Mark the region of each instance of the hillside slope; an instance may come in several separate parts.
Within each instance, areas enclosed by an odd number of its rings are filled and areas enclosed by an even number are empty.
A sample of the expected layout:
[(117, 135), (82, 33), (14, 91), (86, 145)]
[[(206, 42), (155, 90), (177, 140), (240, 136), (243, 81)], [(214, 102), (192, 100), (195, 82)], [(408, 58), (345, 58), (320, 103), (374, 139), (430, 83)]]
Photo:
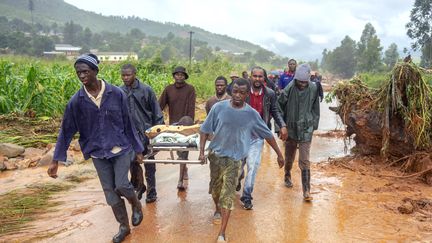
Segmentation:
[[(188, 31), (194, 31), (194, 38), (207, 42), (210, 46), (228, 50), (234, 52), (245, 52), (247, 51), (254, 52), (262, 47), (246, 41), (239, 40), (225, 35), (215, 34), (207, 31), (200, 28), (187, 25), (181, 25), (173, 23), (163, 23), (135, 17), (104, 16), (93, 12), (82, 10), (61, 0), (33, 0), (34, 6), (33, 17), (34, 15), (34, 22), (49, 25), (56, 23), (62, 25), (70, 20), (84, 27), (89, 27), (94, 32), (107, 31), (125, 33), (134, 28), (138, 28), (148, 35), (162, 37), (166, 36), (170, 32), (185, 38), (189, 36)], [(2, 0), (0, 3), (0, 16), (5, 16), (9, 18), (17, 18), (31, 23), (31, 15), (29, 9), (29, 0)]]

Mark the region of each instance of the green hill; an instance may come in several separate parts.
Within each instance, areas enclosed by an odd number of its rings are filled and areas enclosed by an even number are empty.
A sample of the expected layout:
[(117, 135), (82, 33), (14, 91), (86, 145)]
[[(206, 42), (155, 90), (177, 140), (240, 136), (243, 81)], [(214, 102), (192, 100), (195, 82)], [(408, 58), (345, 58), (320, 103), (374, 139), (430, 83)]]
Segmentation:
[[(84, 27), (89, 27), (92, 32), (98, 32), (105, 31), (125, 33), (134, 28), (140, 29), (147, 35), (160, 37), (164, 37), (170, 32), (185, 38), (189, 36), (188, 31), (194, 31), (194, 38), (207, 42), (209, 46), (216, 47), (234, 52), (245, 52), (247, 51), (254, 52), (261, 48), (259, 46), (246, 41), (239, 40), (225, 35), (214, 34), (200, 28), (187, 25), (182, 25), (171, 23), (163, 23), (135, 17), (106, 16), (92, 12), (82, 10), (61, 0), (33, 0), (34, 6), (33, 16), (35, 23), (39, 23), (45, 25), (49, 25), (56, 23), (62, 25), (70, 20)], [(0, 0), (0, 16), (5, 16), (11, 19), (17, 18), (27, 22), (31, 22), (31, 15), (29, 9), (29, 0)]]

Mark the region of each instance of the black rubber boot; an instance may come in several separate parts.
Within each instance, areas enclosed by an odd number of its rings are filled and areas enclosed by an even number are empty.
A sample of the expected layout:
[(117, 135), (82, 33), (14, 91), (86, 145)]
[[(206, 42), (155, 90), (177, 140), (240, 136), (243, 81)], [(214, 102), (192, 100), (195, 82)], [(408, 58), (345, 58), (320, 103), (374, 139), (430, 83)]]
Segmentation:
[(142, 205), (141, 203), (135, 195), (134, 197), (130, 198), (128, 198), (128, 200), (132, 207), (132, 213), (131, 217), (132, 225), (134, 226), (138, 226), (141, 222), (143, 219)]
[(115, 235), (114, 236), (112, 240), (115, 243), (119, 243), (123, 241), (126, 237), (126, 236), (130, 234), (130, 230), (127, 212), (124, 201), (122, 200), (121, 202), (113, 206), (112, 207), (113, 212), (115, 217), (117, 221), (120, 225), (119, 228), (119, 232)]
[(309, 201), (313, 200), (310, 193), (310, 170), (302, 170), (301, 173), (302, 180), (303, 196), (305, 201)]

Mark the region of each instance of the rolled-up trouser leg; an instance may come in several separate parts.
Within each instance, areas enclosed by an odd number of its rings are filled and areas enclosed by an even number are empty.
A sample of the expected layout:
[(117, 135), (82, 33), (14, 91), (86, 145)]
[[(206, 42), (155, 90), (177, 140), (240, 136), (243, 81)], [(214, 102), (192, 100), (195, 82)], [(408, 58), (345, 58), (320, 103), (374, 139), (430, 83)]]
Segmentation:
[(239, 168), (242, 161), (238, 160), (237, 161), (227, 157), (220, 157), (210, 152), (208, 157), (210, 162), (210, 175), (209, 194), (211, 192), (214, 202), (219, 204), (216, 206), (224, 209), (233, 210), (234, 207), (235, 189), (238, 179)]
[(288, 139), (285, 143), (285, 163), (284, 167), (285, 175), (285, 181), (289, 180), (290, 182), (291, 180), (291, 172), (293, 164), (296, 154), (297, 146), (297, 142), (294, 140), (288, 138)]

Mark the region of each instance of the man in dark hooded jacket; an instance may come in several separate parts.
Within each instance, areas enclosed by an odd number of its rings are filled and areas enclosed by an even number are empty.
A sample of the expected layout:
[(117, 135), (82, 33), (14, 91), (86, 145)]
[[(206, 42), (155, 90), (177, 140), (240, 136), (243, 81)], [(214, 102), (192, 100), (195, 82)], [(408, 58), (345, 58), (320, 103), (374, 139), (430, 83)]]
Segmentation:
[(292, 186), (291, 175), (291, 171), (297, 148), (299, 148), (299, 166), (301, 171), (303, 194), (305, 201), (313, 200), (310, 194), (310, 162), (309, 160), (311, 144), (313, 133), (318, 127), (320, 115), (320, 109), (319, 105), (320, 101), (317, 87), (314, 83), (310, 81), (310, 67), (306, 63), (298, 66), (295, 72), (294, 79), (282, 92), (278, 99), (278, 105), (288, 130), (288, 138), (285, 143), (285, 186), (291, 188)]

